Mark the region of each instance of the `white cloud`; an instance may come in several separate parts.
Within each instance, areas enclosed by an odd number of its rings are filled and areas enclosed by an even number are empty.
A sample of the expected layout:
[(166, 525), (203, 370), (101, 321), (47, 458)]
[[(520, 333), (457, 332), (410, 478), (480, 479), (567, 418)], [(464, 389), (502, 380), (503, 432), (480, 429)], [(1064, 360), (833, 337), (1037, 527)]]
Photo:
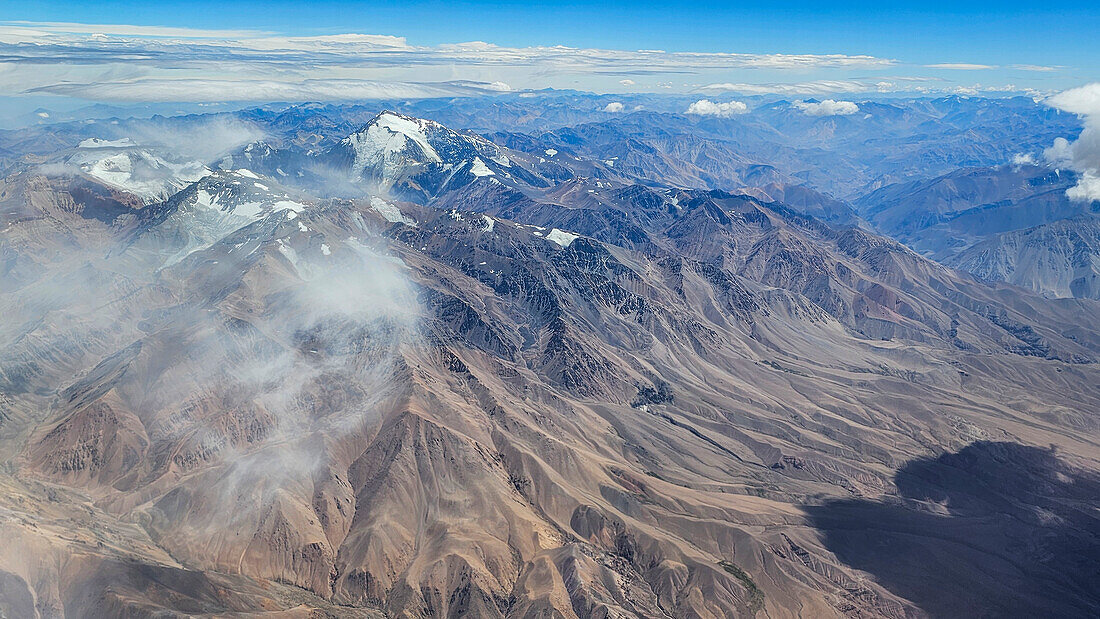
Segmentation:
[(606, 105), (603, 109), (604, 112), (609, 113), (618, 113), (624, 111), (624, 105), (620, 102), (611, 102)]
[(714, 116), (726, 118), (731, 117), (735, 115), (747, 113), (749, 109), (744, 102), (736, 101), (717, 103), (706, 99), (702, 99), (689, 105), (685, 114), (708, 116)]
[(127, 25), (111, 24), (86, 24), (66, 22), (44, 22), (8, 21), (0, 23), (0, 36), (5, 34), (38, 37), (49, 34), (84, 34), (104, 36), (109, 35), (117, 36), (183, 38), (246, 38), (272, 34), (264, 31), (246, 30), (209, 30), (175, 27)]
[(1030, 153), (1018, 153), (1013, 156), (1012, 161), (1013, 165), (1035, 165), (1036, 161), (1035, 157)]
[(802, 55), (780, 54), (754, 55), (736, 54), (741, 57), (743, 65), (758, 68), (808, 69), (826, 66), (837, 68), (871, 67), (884, 68), (895, 65), (896, 61), (889, 59), (884, 59), (864, 55), (854, 56), (837, 54), (819, 55), (800, 54)]
[(1077, 184), (1066, 191), (1066, 195), (1073, 201), (1089, 202), (1100, 201), (1100, 175), (1090, 169), (1082, 172)]
[(1062, 92), (1046, 99), (1045, 103), (1057, 109), (1082, 116), (1084, 120), (1084, 128), (1076, 140), (1071, 142), (1064, 138), (1057, 138), (1051, 147), (1045, 150), (1044, 155), (1049, 161), (1076, 171), (1079, 175), (1077, 184), (1065, 193), (1073, 201), (1100, 201), (1100, 83), (1092, 83), (1087, 85)]
[(255, 79), (230, 80), (190, 78), (186, 79), (145, 79), (53, 84), (30, 89), (28, 93), (44, 93), (115, 102), (195, 102), (218, 101), (286, 101), (337, 100), (408, 98), (424, 98), (492, 94), (510, 90), (505, 83), (450, 82), (427, 83), (344, 79), (309, 79), (295, 82)]
[[(130, 26), (30, 23), (0, 25), (0, 44), (31, 44), (3, 51), (14, 61), (33, 56), (58, 62), (89, 61), (87, 52), (94, 51), (97, 63), (124, 59), (140, 64), (177, 63), (204, 59), (249, 60), (292, 68), (304, 62), (312, 66), (402, 67), (412, 64), (542, 66), (589, 73), (676, 72), (694, 70), (752, 68), (781, 69), (855, 68), (866, 69), (893, 67), (896, 61), (864, 55), (823, 54), (818, 55), (670, 52), (658, 50), (633, 51), (552, 46), (514, 48), (478, 41), (427, 46), (410, 46), (404, 38), (384, 35), (346, 34), (305, 37), (270, 36), (266, 33)], [(310, 57), (289, 52), (311, 52)], [(143, 41), (132, 36), (156, 38)]]
[(701, 90), (711, 92), (735, 92), (748, 95), (777, 94), (782, 95), (816, 95), (843, 92), (862, 92), (875, 88), (875, 86), (859, 80), (819, 80), (810, 82), (790, 83), (764, 83), (760, 84), (740, 83), (717, 83), (704, 86)]
[(1087, 117), (1100, 116), (1100, 82), (1095, 82), (1081, 87), (1070, 89), (1049, 97), (1046, 101), (1048, 105), (1067, 112)]
[(838, 101), (829, 99), (818, 102), (795, 101), (792, 106), (810, 116), (831, 116), (850, 115), (859, 111), (857, 104), (849, 101)]
[(939, 63), (935, 64), (923, 65), (927, 68), (954, 70), (989, 70), (997, 68), (996, 66), (983, 64), (961, 63)]
[(629, 79), (624, 79), (619, 81), (619, 83), (623, 86), (632, 86), (636, 84), (637, 83), (633, 80)]
[(1027, 91), (1011, 85), (993, 86), (985, 86), (978, 84), (971, 86), (958, 86), (941, 78), (921, 76), (891, 76), (885, 79), (876, 79), (864, 78), (840, 80), (818, 80), (801, 82), (743, 83), (714, 83), (699, 87), (699, 91), (716, 93), (733, 92), (745, 95), (820, 96), (843, 93), (886, 92), (909, 92), (923, 94), (966, 91), (975, 93), (982, 92), (999, 93), (1021, 91)]
[(1055, 164), (1063, 166), (1070, 166), (1073, 162), (1073, 158), (1071, 144), (1066, 138), (1058, 137), (1053, 142), (1052, 146), (1044, 150), (1044, 158), (1048, 161)]
[(1058, 66), (1050, 66), (1026, 64), (1011, 65), (1012, 69), (1023, 71), (1038, 72), (1055, 72), (1062, 68)]

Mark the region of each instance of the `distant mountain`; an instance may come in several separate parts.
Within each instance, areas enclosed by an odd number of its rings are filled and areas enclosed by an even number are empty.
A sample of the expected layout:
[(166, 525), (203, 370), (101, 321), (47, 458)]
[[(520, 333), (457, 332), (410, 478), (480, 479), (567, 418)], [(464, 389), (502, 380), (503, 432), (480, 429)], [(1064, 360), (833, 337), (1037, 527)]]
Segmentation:
[(107, 185), (134, 195), (147, 202), (165, 199), (189, 184), (210, 173), (210, 169), (199, 161), (180, 159), (170, 159), (126, 138), (115, 140), (91, 138), (81, 141), (73, 153), (65, 159), (65, 164), (77, 167), (83, 173)]
[(1046, 166), (1012, 165), (989, 168), (965, 168), (939, 177), (886, 186), (857, 200), (854, 205), (870, 225), (931, 257), (985, 279), (1014, 283), (1048, 296), (1096, 298), (1094, 257), (1096, 248), (1093, 230), (1100, 205), (1069, 201), (1065, 191), (1077, 183), (1074, 173)]
[(482, 179), (489, 182), (530, 183), (546, 185), (544, 181), (520, 168), (514, 168), (504, 149), (475, 134), (461, 134), (432, 121), (413, 118), (387, 111), (381, 113), (322, 157), (322, 161), (335, 169), (347, 173), (354, 183), (363, 183), (370, 191), (416, 201), (426, 201), (445, 191)]
[(933, 255), (949, 255), (960, 247), (991, 234), (1026, 228), (1075, 216), (1089, 210), (1089, 205), (1071, 202), (1064, 193), (1077, 182), (1072, 172), (1034, 165), (1006, 165), (987, 168), (965, 168), (934, 178), (921, 179), (883, 187), (856, 200), (854, 205), (861, 215), (880, 230)]
[(804, 214), (835, 224), (856, 224), (860, 222), (860, 217), (853, 206), (845, 202), (813, 190), (804, 185), (786, 185), (778, 183), (773, 183), (760, 187), (745, 189), (746, 194), (758, 196), (765, 200), (779, 202)]
[(858, 101), (858, 113), (839, 116), (809, 116), (791, 101), (762, 101), (745, 114), (724, 118), (648, 109), (535, 133), (542, 147), (564, 148), (592, 159), (620, 159), (624, 170), (636, 176), (688, 187), (711, 187), (729, 190), (775, 182), (801, 184), (841, 199), (852, 199), (884, 185), (948, 173), (960, 167), (986, 167), (1004, 164), (1020, 153), (1039, 152), (1059, 136), (1073, 136), (1081, 130), (1078, 119), (1025, 98), (997, 99), (945, 97), (907, 100)]
[(1046, 296), (1100, 299), (1100, 217), (1091, 215), (1066, 219), (1022, 230), (996, 234), (949, 258), (947, 264), (989, 280), (1004, 281), (1033, 290)]
[(499, 169), (511, 165), (500, 148), (478, 136), (459, 134), (431, 121), (416, 119), (390, 112), (383, 112), (361, 129), (342, 141), (328, 156), (341, 160), (334, 166), (347, 169), (352, 178), (366, 182), (380, 193), (409, 194), (422, 200), (432, 197), (441, 191), (456, 174), (468, 178), (495, 176), (490, 164)]
[[(260, 177), (246, 169), (218, 171), (202, 178), (163, 203), (142, 211), (142, 225), (141, 242), (160, 254), (165, 265), (172, 265), (194, 252), (207, 248), (233, 232), (274, 213), (285, 213), (289, 220), (308, 207), (304, 203), (312, 199), (279, 185), (275, 180)], [(155, 239), (143, 238), (151, 234)]]

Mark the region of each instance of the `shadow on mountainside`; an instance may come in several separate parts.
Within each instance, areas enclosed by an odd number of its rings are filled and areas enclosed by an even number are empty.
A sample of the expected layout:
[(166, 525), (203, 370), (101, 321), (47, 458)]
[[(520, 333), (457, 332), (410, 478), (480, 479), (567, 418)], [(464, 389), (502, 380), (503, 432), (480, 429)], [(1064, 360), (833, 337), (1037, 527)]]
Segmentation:
[(1076, 469), (1057, 457), (1056, 451), (1002, 442), (974, 442), (956, 453), (909, 462), (894, 476), (899, 496), (889, 501), (847, 499), (807, 508), (812, 523), (820, 532), (825, 546), (847, 565), (873, 575), (879, 584), (935, 617), (1100, 617), (1100, 474)]

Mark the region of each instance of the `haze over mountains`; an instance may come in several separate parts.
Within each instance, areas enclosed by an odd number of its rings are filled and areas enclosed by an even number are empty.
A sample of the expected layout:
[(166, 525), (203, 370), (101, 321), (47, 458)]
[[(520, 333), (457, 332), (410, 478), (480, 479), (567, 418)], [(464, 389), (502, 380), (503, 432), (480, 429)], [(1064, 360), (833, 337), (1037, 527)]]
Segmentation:
[(537, 617), (1095, 616), (1100, 610), (1100, 483), (1100, 287), (1097, 283), (1098, 204), (1066, 195), (1087, 174), (1042, 158), (1056, 138), (1078, 138), (1082, 120), (1029, 99), (943, 98), (839, 102), (759, 100), (741, 114), (687, 115), (689, 101), (657, 96), (608, 110), (609, 98), (567, 91), (483, 98), (262, 107), (224, 114), (62, 123), (0, 133), (0, 484), (0, 614), (19, 618), (182, 615)]

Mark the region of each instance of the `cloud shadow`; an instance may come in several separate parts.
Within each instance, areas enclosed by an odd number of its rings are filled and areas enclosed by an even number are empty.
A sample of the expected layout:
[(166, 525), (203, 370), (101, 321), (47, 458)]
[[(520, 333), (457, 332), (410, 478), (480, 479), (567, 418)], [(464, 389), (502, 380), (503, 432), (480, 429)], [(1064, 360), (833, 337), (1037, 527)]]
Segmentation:
[(1003, 442), (974, 442), (957, 452), (909, 462), (894, 476), (898, 495), (884, 501), (857, 499), (837, 500), (807, 509), (813, 525), (820, 531), (824, 544), (841, 562), (870, 574), (887, 590), (908, 600), (933, 617), (1100, 617), (1100, 474), (1070, 466), (1056, 451)]

